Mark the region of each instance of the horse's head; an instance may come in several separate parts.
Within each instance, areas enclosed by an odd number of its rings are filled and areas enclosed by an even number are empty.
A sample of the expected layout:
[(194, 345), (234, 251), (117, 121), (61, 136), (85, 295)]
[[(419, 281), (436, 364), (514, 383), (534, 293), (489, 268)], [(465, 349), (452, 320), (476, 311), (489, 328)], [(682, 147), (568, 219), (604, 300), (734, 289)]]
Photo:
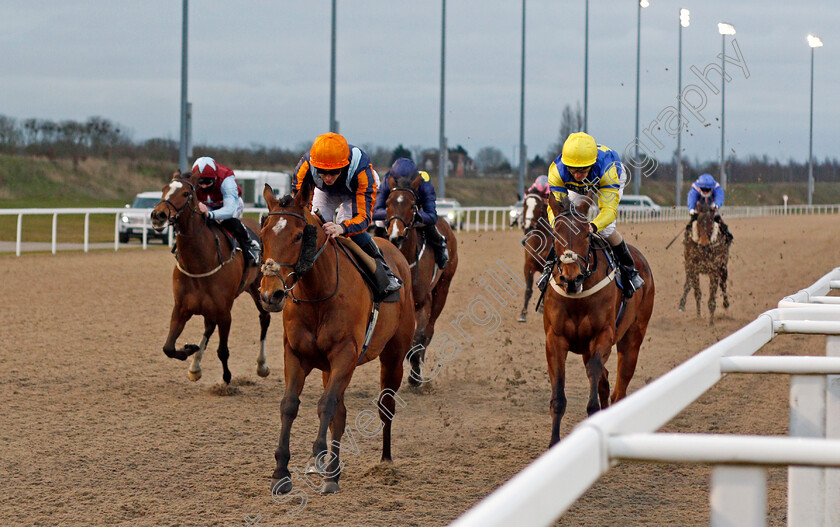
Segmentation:
[(527, 233), (536, 227), (539, 220), (547, 217), (547, 205), (545, 200), (540, 196), (533, 194), (528, 194), (523, 201), (523, 211), (522, 215), (523, 221), (522, 225), (525, 232)]
[(720, 231), (719, 226), (714, 220), (716, 209), (710, 206), (706, 200), (700, 200), (696, 205), (695, 210), (697, 214), (697, 219), (692, 223), (691, 237), (692, 241), (702, 246), (708, 246), (716, 244), (720, 238)]
[(304, 182), (296, 196), (287, 195), (279, 199), (275, 198), (273, 190), (267, 183), (263, 195), (270, 211), (263, 220), (261, 234), (264, 262), (262, 266), (263, 277), (260, 283), (260, 300), (265, 310), (274, 312), (281, 311), (285, 305), (286, 296), (296, 284), (312, 267), (319, 253), (317, 247), (319, 234), (321, 230), (318, 226), (319, 220), (308, 211), (308, 203), (313, 189), (310, 183)]
[(388, 183), (391, 190), (386, 203), (386, 227), (389, 240), (399, 249), (407, 234), (408, 230), (414, 227), (414, 218), (418, 205), (417, 192), (424, 179), (417, 177), (411, 182), (406, 178), (396, 178), (389, 176)]
[(195, 190), (198, 176), (175, 171), (170, 182), (163, 188), (161, 200), (153, 210), (151, 214), (151, 223), (156, 232), (162, 232), (167, 224), (175, 224), (181, 215), (188, 209), (197, 209)]
[(577, 207), (564, 197), (561, 201), (557, 201), (552, 193), (549, 197), (549, 205), (554, 215), (554, 223), (552, 227), (553, 240), (559, 264), (558, 266), (559, 274), (557, 281), (564, 285), (567, 292), (571, 294), (581, 292), (583, 288), (583, 283), (590, 275), (590, 243), (589, 224), (587, 215), (592, 202), (590, 195)]

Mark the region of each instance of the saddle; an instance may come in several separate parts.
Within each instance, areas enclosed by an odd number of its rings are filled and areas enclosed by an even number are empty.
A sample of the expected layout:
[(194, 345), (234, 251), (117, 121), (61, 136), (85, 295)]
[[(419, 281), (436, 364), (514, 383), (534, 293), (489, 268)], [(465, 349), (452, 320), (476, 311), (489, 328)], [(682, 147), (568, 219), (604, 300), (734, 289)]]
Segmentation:
[(389, 303), (399, 302), (399, 290), (390, 293), (384, 296), (378, 294), (389, 282), (384, 269), (381, 264), (367, 254), (353, 241), (344, 237), (339, 236), (334, 239), (339, 242), (339, 246), (348, 257), (360, 274), (364, 280), (372, 294), (374, 303), (378, 304), (382, 302)]

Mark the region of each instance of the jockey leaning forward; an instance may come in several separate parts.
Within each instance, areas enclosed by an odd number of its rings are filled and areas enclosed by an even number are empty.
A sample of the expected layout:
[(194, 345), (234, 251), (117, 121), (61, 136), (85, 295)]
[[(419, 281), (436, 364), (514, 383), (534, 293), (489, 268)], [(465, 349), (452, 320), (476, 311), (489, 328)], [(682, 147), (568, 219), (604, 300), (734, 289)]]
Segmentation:
[[(616, 257), (622, 274), (623, 290), (626, 297), (632, 297), (633, 293), (644, 285), (644, 281), (639, 275), (631, 254), (623, 238), (616, 228), (617, 208), (627, 177), (622, 167), (619, 156), (612, 150), (605, 146), (596, 144), (593, 136), (580, 132), (570, 134), (563, 146), (561, 155), (550, 165), (548, 178), (551, 192), (558, 202), (567, 196), (573, 204), (578, 204), (587, 199), (586, 195), (591, 189), (597, 191), (599, 214), (589, 225), (589, 233), (597, 233), (608, 241)], [(556, 255), (553, 244), (548, 258), (549, 262), (537, 284), (540, 290), (544, 291), (548, 283)], [(554, 225), (554, 215), (550, 206), (548, 212), (549, 225)]]
[(388, 182), (389, 176), (393, 176), (400, 184), (409, 185), (419, 177), (422, 181), (416, 192), (416, 207), (414, 223), (418, 225), (418, 230), (433, 249), (436, 263), (440, 269), (445, 268), (449, 260), (445, 237), (439, 232), (436, 225), (438, 218), (436, 210), (436, 193), (427, 173), (419, 171), (413, 161), (407, 158), (398, 158), (393, 164), (379, 188), (372, 218), (376, 221), (387, 221), (387, 200), (391, 190)]
[(347, 235), (368, 255), (380, 262), (386, 273), (389, 283), (381, 293), (388, 293), (398, 290), (402, 284), (401, 280), (391, 271), (378, 247), (366, 229), (371, 221), (371, 210), (376, 197), (379, 178), (367, 154), (359, 148), (349, 144), (342, 135), (330, 132), (317, 137), (309, 150), (300, 160), (295, 171), (295, 194), (307, 178), (315, 184), (310, 205), (313, 210), (318, 210), (326, 221), (322, 228), (331, 239), (341, 235)]
[(235, 179), (235, 174), (231, 169), (216, 163), (211, 157), (199, 157), (192, 166), (192, 174), (199, 174), (198, 185), (196, 189), (196, 196), (199, 201), (199, 210), (207, 219), (218, 221), (220, 225), (234, 236), (245, 255), (246, 263), (255, 265), (259, 262), (261, 248), (259, 242), (250, 238), (246, 228), (240, 220), (245, 206), (242, 197), (242, 191)]
[(547, 199), (549, 195), (550, 189), (548, 178), (549, 177), (545, 175), (541, 175), (536, 178), (534, 183), (528, 188), (526, 192), (526, 196), (530, 194), (538, 195), (543, 197)]
[(689, 210), (690, 219), (686, 229), (690, 229), (693, 222), (697, 217), (696, 208), (698, 202), (705, 201), (715, 212), (714, 221), (718, 223), (721, 231), (724, 235), (727, 241), (731, 241), (733, 237), (728, 228), (721, 218), (720, 211), (723, 207), (725, 196), (723, 189), (710, 174), (706, 173), (701, 175), (692, 185), (687, 196), (687, 206)]

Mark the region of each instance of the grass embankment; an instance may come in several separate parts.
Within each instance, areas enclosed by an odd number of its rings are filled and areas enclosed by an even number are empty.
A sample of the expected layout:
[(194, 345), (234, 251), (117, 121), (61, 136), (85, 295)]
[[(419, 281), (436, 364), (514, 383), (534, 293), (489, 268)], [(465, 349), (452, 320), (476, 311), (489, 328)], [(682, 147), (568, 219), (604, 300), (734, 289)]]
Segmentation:
[[(2, 155), (0, 159), (0, 208), (121, 207), (131, 202), (137, 192), (162, 188), (172, 171), (171, 163), (122, 160), (85, 159), (75, 163), (71, 160), (51, 160), (44, 158)], [(25, 216), (22, 226), (23, 239), (30, 241), (51, 241), (52, 216)], [(57, 234), (59, 242), (82, 242), (84, 234), (84, 215), (60, 215), (57, 224)], [(114, 240), (115, 216), (95, 214), (90, 216), (90, 242)], [(0, 215), (0, 240), (15, 240), (17, 216)]]
[[(160, 189), (169, 178), (173, 169), (173, 163), (156, 161), (87, 159), (75, 163), (71, 160), (51, 160), (46, 158), (0, 155), (0, 208), (119, 207), (131, 202), (137, 192)], [(446, 184), (446, 196), (457, 199), (463, 206), (508, 206), (517, 201), (517, 178), (449, 178)], [(807, 188), (805, 184), (774, 183), (730, 184), (727, 194), (726, 205), (780, 205), (784, 194), (789, 195), (789, 204), (807, 203)], [(23, 219), (23, 238), (32, 241), (50, 241), (52, 218), (48, 216), (33, 216)], [(58, 240), (64, 242), (81, 242), (83, 238), (84, 215), (60, 215), (58, 223)], [(650, 196), (659, 204), (670, 207), (674, 201), (674, 186), (672, 182), (642, 180), (641, 192)], [(115, 217), (111, 215), (90, 215), (91, 241), (113, 241)], [(814, 203), (840, 203), (840, 183), (816, 183)], [(17, 217), (0, 215), (0, 240), (15, 240)], [(290, 170), (290, 167), (259, 167), (264, 169)], [(684, 185), (683, 200), (690, 187), (690, 182)], [(533, 182), (529, 177), (526, 187)], [(631, 182), (628, 192), (633, 192)], [(437, 182), (434, 174), (431, 181)]]

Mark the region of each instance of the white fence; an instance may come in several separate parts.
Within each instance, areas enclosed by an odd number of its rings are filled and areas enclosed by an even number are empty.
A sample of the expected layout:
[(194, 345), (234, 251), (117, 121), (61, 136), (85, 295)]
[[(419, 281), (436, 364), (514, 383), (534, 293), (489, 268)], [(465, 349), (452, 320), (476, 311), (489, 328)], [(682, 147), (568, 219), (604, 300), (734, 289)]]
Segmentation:
[[(840, 297), (826, 296), (831, 289), (840, 289), (840, 266), (827, 274), (810, 287), (782, 300), (778, 308), (765, 312), (754, 321), (613, 406), (580, 423), (572, 433), (451, 525), (457, 527), (548, 526), (564, 513), (610, 467), (622, 460), (713, 464), (710, 501), (712, 526), (763, 526), (766, 522), (766, 465), (788, 465), (788, 522), (789, 526), (840, 526), (840, 470), (808, 467), (840, 467)], [(690, 434), (658, 434), (654, 432), (668, 422), (728, 373), (771, 373), (792, 375), (790, 394), (790, 437)], [(826, 334), (826, 357), (750, 356), (775, 337), (784, 333)]]
[[(62, 215), (84, 215), (84, 221), (82, 250), (88, 252), (91, 246), (89, 241), (90, 233), (90, 215), (114, 215), (114, 232), (113, 249), (119, 250), (119, 230), (120, 216), (130, 209), (122, 208), (76, 208), (42, 209), (30, 209), (0, 209), (0, 216), (17, 216), (15, 251), (19, 257), (23, 248), (22, 229), (24, 217), (36, 215), (51, 215), (52, 219), (51, 251), (54, 255), (59, 247), (57, 234), (58, 218)], [(454, 217), (455, 228), (467, 232), (475, 232), (503, 230), (520, 227), (510, 225), (513, 218), (510, 207), (459, 207), (451, 210)], [(725, 218), (737, 218), (784, 215), (823, 214), (840, 214), (840, 205), (806, 205), (747, 207), (725, 207), (724, 212)], [(684, 221), (688, 220), (688, 211), (686, 207), (674, 207), (655, 211), (643, 211), (619, 209), (619, 223), (630, 223)], [(244, 212), (262, 215), (266, 212), (266, 208), (246, 208)], [(132, 212), (143, 211), (144, 221), (148, 220), (151, 209), (131, 209)], [(147, 233), (144, 227), (141, 241), (143, 250), (147, 247)]]

